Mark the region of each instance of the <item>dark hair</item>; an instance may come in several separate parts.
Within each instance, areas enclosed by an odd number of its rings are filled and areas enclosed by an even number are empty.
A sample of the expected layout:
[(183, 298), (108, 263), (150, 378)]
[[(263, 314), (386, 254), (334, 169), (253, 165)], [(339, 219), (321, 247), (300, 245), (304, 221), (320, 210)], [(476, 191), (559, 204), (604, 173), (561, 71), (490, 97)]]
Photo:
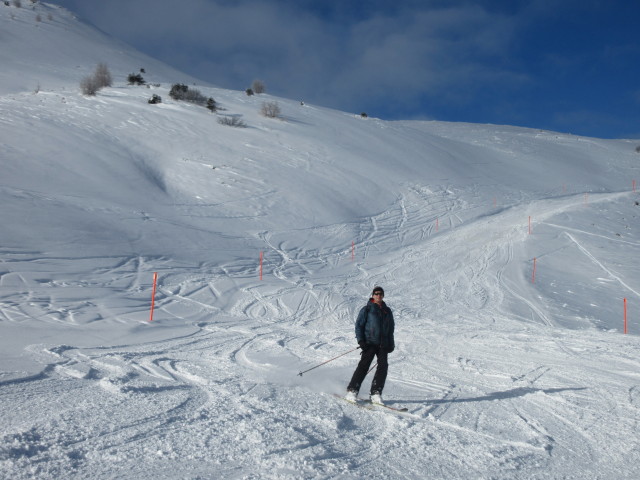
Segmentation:
[(374, 288), (372, 292), (372, 295), (376, 293), (377, 292), (381, 292), (384, 296), (384, 291), (382, 287), (378, 286), (374, 287)]

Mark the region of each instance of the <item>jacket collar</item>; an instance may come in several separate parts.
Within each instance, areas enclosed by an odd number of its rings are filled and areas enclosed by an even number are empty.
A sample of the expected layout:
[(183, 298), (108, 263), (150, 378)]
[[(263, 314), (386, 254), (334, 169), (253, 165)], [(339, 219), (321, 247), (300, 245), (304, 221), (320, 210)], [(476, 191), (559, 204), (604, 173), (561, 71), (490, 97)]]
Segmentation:
[[(372, 296), (369, 300), (369, 302), (375, 305), (377, 305), (374, 300)], [(383, 300), (381, 304), (380, 307), (381, 308), (387, 307), (386, 306), (386, 304)]]

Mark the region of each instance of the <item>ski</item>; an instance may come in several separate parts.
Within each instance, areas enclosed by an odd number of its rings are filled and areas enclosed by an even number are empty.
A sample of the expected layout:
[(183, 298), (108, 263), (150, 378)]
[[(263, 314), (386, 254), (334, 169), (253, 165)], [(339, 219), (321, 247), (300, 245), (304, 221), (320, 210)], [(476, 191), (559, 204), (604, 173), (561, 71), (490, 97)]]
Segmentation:
[(332, 394), (337, 398), (357, 407), (369, 410), (375, 410), (379, 408), (386, 409), (394, 412), (403, 413), (408, 413), (408, 408), (403, 407), (401, 408), (388, 405), (374, 404), (369, 400), (359, 399), (355, 402), (348, 400), (343, 396), (336, 394)]
[(365, 404), (359, 400), (355, 401), (347, 400), (344, 396), (340, 395), (334, 393), (333, 396), (344, 401), (345, 402), (358, 407), (361, 408), (368, 409), (372, 409), (367, 405)]
[(395, 407), (388, 405), (377, 404), (373, 403), (369, 400), (364, 400), (365, 404), (370, 406), (374, 408), (377, 407), (383, 408), (398, 412), (408, 412), (408, 408), (404, 407)]

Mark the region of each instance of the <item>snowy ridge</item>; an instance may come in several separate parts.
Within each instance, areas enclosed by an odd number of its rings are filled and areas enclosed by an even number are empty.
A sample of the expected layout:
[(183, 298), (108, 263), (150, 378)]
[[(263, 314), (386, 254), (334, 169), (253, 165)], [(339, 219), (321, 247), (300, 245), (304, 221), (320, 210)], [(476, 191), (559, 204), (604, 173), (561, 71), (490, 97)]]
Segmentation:
[[(0, 51), (0, 202), (0, 400), (0, 473), (3, 478), (523, 478), (637, 478), (640, 388), (638, 307), (640, 303), (638, 197), (631, 187), (638, 171), (637, 141), (596, 139), (515, 127), (431, 122), (387, 122), (264, 95), (224, 90), (192, 80), (96, 31), (57, 6), (38, 2), (33, 9), (0, 6), (0, 24), (8, 45)], [(404, 416), (352, 408), (332, 396), (343, 392), (358, 359), (354, 352), (300, 377), (296, 373), (355, 347), (352, 322), (374, 285), (383, 285), (396, 318), (396, 351), (392, 354), (384, 401), (410, 411)], [(217, 114), (167, 96), (172, 82), (193, 84), (222, 107)], [(82, 97), (77, 84), (99, 62), (107, 62), (116, 82), (93, 97)], [(125, 76), (143, 66), (152, 87), (127, 86)], [(278, 101), (283, 118), (268, 119), (258, 113), (264, 101)], [(154, 322), (148, 323), (153, 271), (159, 274)], [(218, 116), (240, 115), (248, 128), (219, 125)], [(629, 335), (622, 335), (623, 297), (629, 301)], [(258, 278), (259, 252), (264, 252), (264, 280)], [(154, 92), (164, 99), (160, 105), (146, 103)], [(532, 258), (537, 260), (535, 284), (532, 280)]]

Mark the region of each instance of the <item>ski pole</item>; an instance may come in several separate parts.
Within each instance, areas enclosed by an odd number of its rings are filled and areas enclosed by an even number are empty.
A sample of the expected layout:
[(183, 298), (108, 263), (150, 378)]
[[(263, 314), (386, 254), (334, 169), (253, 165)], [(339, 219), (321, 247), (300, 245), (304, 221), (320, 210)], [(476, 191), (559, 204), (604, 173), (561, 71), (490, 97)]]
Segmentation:
[(301, 372), (297, 375), (301, 376), (305, 373), (306, 373), (319, 367), (334, 360), (354, 351), (360, 348), (359, 346), (355, 348), (339, 355), (326, 361), (319, 364), (311, 368)]
[(367, 375), (375, 368), (377, 367), (377, 363), (375, 364), (368, 370)]

